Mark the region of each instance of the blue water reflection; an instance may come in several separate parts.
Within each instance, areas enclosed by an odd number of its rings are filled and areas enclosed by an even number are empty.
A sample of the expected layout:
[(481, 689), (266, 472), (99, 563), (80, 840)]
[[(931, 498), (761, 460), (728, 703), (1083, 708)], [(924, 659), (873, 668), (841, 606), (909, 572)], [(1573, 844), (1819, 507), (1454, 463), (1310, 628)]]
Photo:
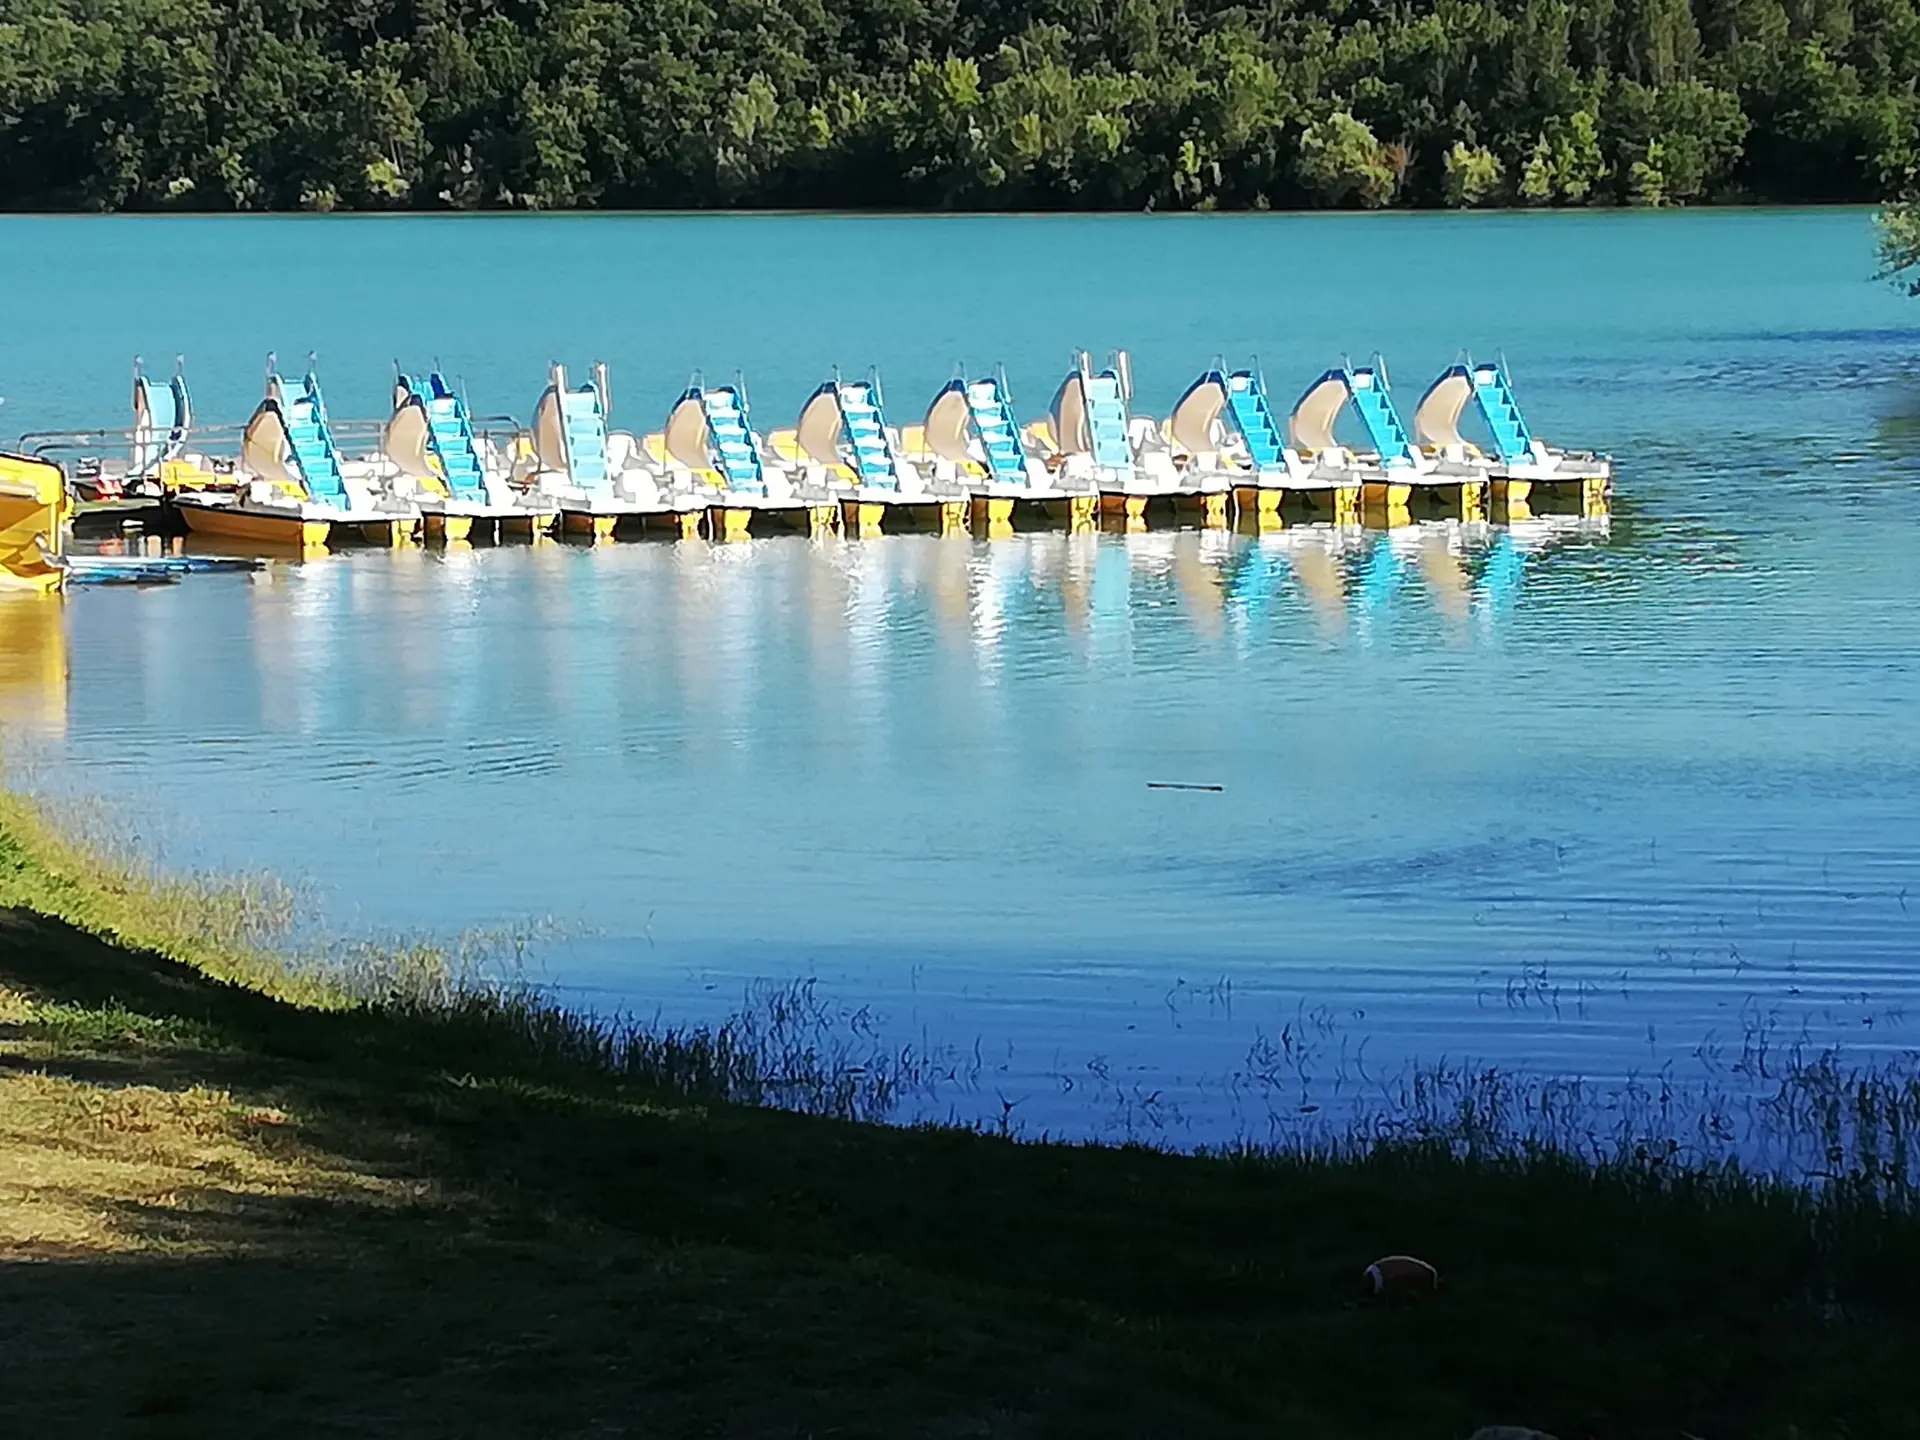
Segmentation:
[[(1302, 1084), (1350, 1097), (1408, 1057), (1474, 1057), (1546, 1073), (1729, 1072), (1752, 1035), (1845, 1040), (1857, 1055), (1908, 1043), (1920, 906), (1920, 580), (1914, 561), (1916, 334), (1908, 302), (1874, 286), (1864, 214), (1452, 220), (1043, 221), (494, 221), (435, 232), (495, 299), (428, 338), (377, 281), (424, 224), (175, 223), (144, 232), (0, 223), (0, 255), (50, 283), (5, 297), (12, 332), (43, 337), (32, 368), (7, 361), (7, 413), (81, 424), (118, 399), (125, 355), (187, 349), (211, 414), (250, 385), (279, 314), (264, 290), (296, 253), (337, 304), (287, 354), (319, 345), (340, 413), (381, 392), (389, 356), (431, 342), (488, 405), (525, 405), (548, 354), (605, 353), (631, 424), (657, 423), (688, 362), (747, 366), (763, 407), (801, 398), (832, 363), (881, 362), (893, 395), (931, 394), (957, 355), (1002, 346), (1018, 395), (1043, 396), (1071, 343), (1131, 345), (1145, 408), (1164, 408), (1213, 352), (1260, 353), (1274, 384), (1378, 345), (1407, 375), (1447, 364), (1459, 344), (1504, 344), (1540, 431), (1615, 452), (1621, 488), (1610, 522), (1547, 514), (1512, 525), (887, 539), (373, 553), (0, 612), (0, 716), (13, 758), (46, 787), (107, 796), (169, 862), (269, 869), (312, 883), (331, 929), (446, 932), (555, 914), (578, 932), (536, 950), (535, 973), (581, 1003), (698, 1019), (733, 1009), (751, 980), (818, 976), (825, 994), (874, 1009), (891, 1039), (954, 1046), (968, 1059), (933, 1110), (1081, 1133), (1156, 1122), (1180, 1140), (1256, 1131)], [(235, 287), (222, 314), (146, 298), (112, 256), (135, 253)], [(604, 314), (561, 316), (538, 301), (555, 262), (608, 276)], [(984, 300), (938, 281), (985, 246), (1017, 281)], [(740, 313), (695, 312), (718, 266), (744, 278)], [(1268, 277), (1225, 315), (1211, 276)], [(891, 322), (878, 332), (847, 300), (852, 273)], [(1161, 303), (1110, 313), (1150, 273)], [(1378, 285), (1417, 254), (1430, 284)]]
[[(992, 1048), (932, 1102), (938, 1114), (989, 1115), (1011, 1097), (1044, 1129), (1140, 1123), (1127, 1087), (1142, 1084), (1185, 1138), (1215, 1138), (1261, 1121), (1232, 1083), (1259, 1037), (1314, 1022), (1376, 1067), (1430, 1049), (1617, 1074), (1687, 1054), (1761, 1002), (1827, 1034), (1853, 1005), (1884, 1019), (1906, 986), (1911, 820), (1886, 791), (1835, 783), (1847, 760), (1805, 736), (1796, 773), (1828, 796), (1810, 813), (1795, 783), (1728, 783), (1734, 749), (1697, 707), (1615, 717), (1613, 695), (1653, 701), (1667, 682), (1660, 648), (1633, 655), (1638, 586), (1660, 583), (1659, 566), (1605, 522), (1551, 516), (1518, 530), (1428, 524), (1382, 534), (1310, 526), (1253, 536), (1214, 532), (684, 544), (359, 555), (136, 595), (76, 595), (69, 608), (77, 672), (66, 734), (42, 737), (47, 773), (142, 797), (169, 858), (321, 876), (336, 923), (438, 930), (555, 913), (582, 932), (537, 954), (538, 974), (586, 1003), (701, 1016), (726, 1011), (755, 977), (819, 976), (830, 993), (873, 1004), (900, 1038)], [(1560, 659), (1569, 626), (1575, 651), (1599, 638), (1625, 656), (1601, 685)], [(1626, 614), (1593, 611), (1595, 582), (1618, 578)], [(1154, 791), (1160, 782), (1221, 785), (1220, 792)]]

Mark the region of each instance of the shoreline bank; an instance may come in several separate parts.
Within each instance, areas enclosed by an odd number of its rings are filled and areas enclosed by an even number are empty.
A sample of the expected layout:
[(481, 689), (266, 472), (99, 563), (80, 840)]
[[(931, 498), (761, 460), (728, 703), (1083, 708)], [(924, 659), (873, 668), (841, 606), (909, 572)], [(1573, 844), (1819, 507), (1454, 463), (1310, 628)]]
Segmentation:
[[(0, 1336), (17, 1374), (0, 1398), (0, 1429), (40, 1434), (243, 1434), (291, 1423), (308, 1433), (461, 1433), (1463, 1436), (1505, 1422), (1571, 1437), (1896, 1435), (1912, 1427), (1920, 1221), (1884, 1188), (1843, 1183), (1812, 1195), (1716, 1168), (1586, 1163), (1546, 1151), (1491, 1160), (1412, 1143), (1341, 1155), (1176, 1156), (1146, 1149), (1014, 1142), (964, 1131), (888, 1127), (741, 1103), (777, 1100), (804, 1057), (772, 1055), (741, 1029), (654, 1032), (597, 1025), (514, 995), (435, 987), (425, 961), (342, 982), (281, 965), (257, 938), (273, 915), (270, 891), (156, 883), (65, 843), (24, 800), (0, 796), (0, 1255), (8, 1265)], [(1441, 1292), (1397, 1305), (1366, 1297), (1363, 1267), (1402, 1250), (1440, 1267)]]

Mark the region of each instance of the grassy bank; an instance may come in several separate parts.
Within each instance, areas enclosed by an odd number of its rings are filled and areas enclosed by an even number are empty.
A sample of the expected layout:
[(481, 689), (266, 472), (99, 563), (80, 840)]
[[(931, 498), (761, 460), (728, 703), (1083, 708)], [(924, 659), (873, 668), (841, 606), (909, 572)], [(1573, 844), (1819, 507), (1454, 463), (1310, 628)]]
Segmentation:
[[(520, 1000), (448, 992), (367, 971), (350, 986), (283, 965), (255, 946), (277, 903), (271, 888), (163, 887), (66, 847), (20, 802), (0, 799), (0, 1257), (0, 1433), (30, 1435), (449, 1434), (1464, 1437), (1482, 1423), (1528, 1423), (1567, 1437), (1895, 1436), (1919, 1430), (1920, 1225), (1858, 1186), (1819, 1201), (1729, 1174), (1586, 1166), (1554, 1158), (1464, 1159), (1428, 1144), (1340, 1158), (1196, 1158), (894, 1128), (757, 1106), (814, 1074), (813, 1108), (858, 1112), (860, 1095), (752, 1027), (670, 1034), (582, 1025)], [(1402, 1249), (1437, 1263), (1446, 1288), (1419, 1302), (1381, 1304), (1359, 1294), (1362, 1267)]]

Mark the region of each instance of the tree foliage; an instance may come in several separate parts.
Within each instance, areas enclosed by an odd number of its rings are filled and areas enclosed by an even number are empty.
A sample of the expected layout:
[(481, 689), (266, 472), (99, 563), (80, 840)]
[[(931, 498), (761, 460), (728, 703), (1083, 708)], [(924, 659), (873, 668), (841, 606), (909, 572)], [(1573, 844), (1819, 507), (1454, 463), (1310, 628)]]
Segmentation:
[(207, 0), (0, 0), (0, 208), (156, 209), (812, 206), (950, 208), (1253, 208), (1280, 206), (1675, 204), (1713, 200), (1883, 200), (1920, 178), (1920, 0), (1427, 0), (1275, 0), (1261, 7), (1212, 0)]
[(1879, 241), (1884, 274), (1904, 286), (1911, 295), (1920, 296), (1920, 202), (1909, 201), (1886, 207), (1879, 216)]
[(1297, 170), (1304, 189), (1317, 203), (1333, 206), (1357, 204), (1370, 209), (1386, 205), (1393, 197), (1401, 175), (1395, 159), (1366, 125), (1346, 111), (1337, 111), (1309, 125), (1299, 139)]
[(1487, 203), (1499, 197), (1505, 172), (1500, 160), (1491, 150), (1456, 141), (1445, 156), (1443, 189), (1446, 202), (1450, 206), (1467, 207)]

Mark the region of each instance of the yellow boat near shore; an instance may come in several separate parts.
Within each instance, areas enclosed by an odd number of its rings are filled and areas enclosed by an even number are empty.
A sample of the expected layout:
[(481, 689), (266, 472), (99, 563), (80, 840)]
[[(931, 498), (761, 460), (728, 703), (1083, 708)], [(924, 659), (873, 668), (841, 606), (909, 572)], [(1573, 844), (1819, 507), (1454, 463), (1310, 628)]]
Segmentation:
[(57, 560), (62, 553), (64, 528), (71, 505), (64, 474), (56, 464), (28, 457), (0, 454), (0, 588), (48, 591), (60, 588), (65, 574)]

